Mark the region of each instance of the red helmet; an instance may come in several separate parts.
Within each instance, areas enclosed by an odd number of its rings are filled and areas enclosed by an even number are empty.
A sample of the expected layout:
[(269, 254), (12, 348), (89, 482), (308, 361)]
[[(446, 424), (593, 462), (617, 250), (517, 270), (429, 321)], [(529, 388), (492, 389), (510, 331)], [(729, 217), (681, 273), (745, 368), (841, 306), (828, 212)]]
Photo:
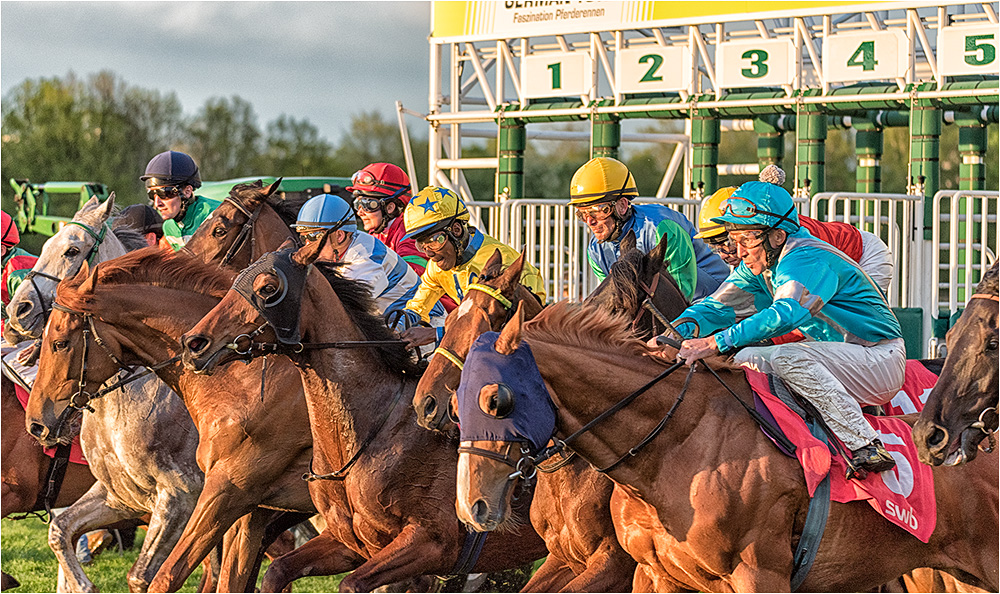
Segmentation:
[(359, 192), (366, 195), (382, 197), (399, 200), (404, 206), (410, 201), (410, 181), (406, 173), (398, 166), (388, 163), (374, 163), (368, 165), (357, 172), (351, 178), (352, 184), (345, 189), (351, 192)]
[(2, 245), (8, 249), (16, 246), (19, 242), (19, 232), (17, 227), (14, 223), (12, 218), (7, 212), (1, 211), (2, 215), (0, 218), (0, 230), (2, 230)]

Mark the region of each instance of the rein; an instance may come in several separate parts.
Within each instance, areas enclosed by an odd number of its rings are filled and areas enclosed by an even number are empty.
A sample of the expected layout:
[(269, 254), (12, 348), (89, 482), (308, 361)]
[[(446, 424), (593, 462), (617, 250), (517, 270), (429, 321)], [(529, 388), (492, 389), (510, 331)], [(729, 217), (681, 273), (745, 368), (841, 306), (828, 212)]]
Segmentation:
[(246, 243), (249, 236), (252, 256), (254, 239), (252, 233), (254, 225), (259, 216), (265, 202), (262, 202), (252, 214), (251, 212), (231, 196), (227, 196), (222, 202), (228, 202), (247, 217), (247, 221), (243, 223), (239, 232), (236, 238), (220, 262), (219, 267), (226, 267)]
[(372, 444), (391, 415), (392, 412), (401, 398), (403, 391), (404, 382), (400, 382), (399, 388), (397, 390), (392, 402), (378, 422), (373, 428), (365, 440), (351, 458), (337, 471), (325, 474), (316, 474), (313, 470), (313, 458), (310, 459), (309, 470), (302, 475), (302, 479), (310, 482), (318, 480), (344, 480), (351, 467), (355, 464), (365, 450)]

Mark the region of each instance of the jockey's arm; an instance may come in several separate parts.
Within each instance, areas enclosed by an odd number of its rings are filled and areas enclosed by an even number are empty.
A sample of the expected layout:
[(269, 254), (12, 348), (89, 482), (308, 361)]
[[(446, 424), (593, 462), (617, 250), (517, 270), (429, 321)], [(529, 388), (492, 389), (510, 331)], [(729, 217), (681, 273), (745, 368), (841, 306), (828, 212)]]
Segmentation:
[(670, 219), (665, 219), (656, 226), (656, 238), (658, 243), (663, 236), (667, 236), (667, 245), (664, 260), (668, 265), (667, 270), (676, 281), (682, 293), (688, 300), (692, 300), (697, 284), (698, 264), (691, 237), (680, 225)]

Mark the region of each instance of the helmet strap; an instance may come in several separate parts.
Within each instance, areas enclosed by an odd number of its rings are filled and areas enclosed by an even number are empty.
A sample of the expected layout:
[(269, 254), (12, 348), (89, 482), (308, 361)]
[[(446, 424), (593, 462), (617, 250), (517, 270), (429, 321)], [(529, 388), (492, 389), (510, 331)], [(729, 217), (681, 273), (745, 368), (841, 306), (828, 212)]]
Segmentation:
[(772, 246), (771, 239), (772, 233), (778, 229), (771, 227), (766, 230), (763, 237), (763, 243), (761, 244), (765, 252), (767, 268), (772, 268), (776, 263), (787, 241), (787, 232), (785, 232), (785, 238), (778, 247)]

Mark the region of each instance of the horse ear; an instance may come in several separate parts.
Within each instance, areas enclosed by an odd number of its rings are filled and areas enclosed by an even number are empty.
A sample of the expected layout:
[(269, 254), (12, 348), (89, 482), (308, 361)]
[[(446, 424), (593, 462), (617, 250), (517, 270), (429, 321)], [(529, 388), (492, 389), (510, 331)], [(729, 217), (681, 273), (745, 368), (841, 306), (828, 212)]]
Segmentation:
[(516, 286), (520, 281), (526, 256), (525, 255), (526, 248), (522, 248), (520, 255), (499, 277), (499, 287), (502, 289), (509, 289)]
[(110, 217), (114, 208), (116, 195), (112, 191), (108, 197), (101, 206), (100, 214), (102, 222), (107, 221)]
[(630, 230), (622, 239), (620, 243), (619, 252), (622, 255), (636, 249), (636, 236), (634, 230)]
[(300, 266), (307, 266), (314, 262), (322, 251), (332, 234), (336, 231), (334, 228), (329, 228), (323, 235), (320, 240), (311, 242), (299, 249), (292, 255), (292, 260)]
[(96, 288), (98, 267), (94, 266), (92, 271), (86, 260), (84, 260), (79, 271), (74, 279), (76, 281), (83, 279), (79, 284), (77, 288), (77, 291), (82, 294), (92, 294)]
[(664, 261), (664, 256), (666, 252), (668, 241), (668, 237), (665, 233), (660, 239), (656, 247), (649, 253), (650, 263), (654, 274), (663, 268)]
[(495, 349), (499, 354), (507, 356), (512, 354), (520, 344), (522, 328), (524, 321), (523, 303), (519, 303), (516, 313), (508, 323), (503, 328), (495, 344)]
[(268, 186), (265, 190), (265, 196), (268, 197), (275, 193), (278, 189), (284, 177), (279, 177), (278, 179)]
[(487, 261), (482, 270), (480, 276), (488, 278), (495, 278), (500, 274), (503, 263), (502, 260), (502, 255), (499, 249), (495, 249), (494, 252)]

